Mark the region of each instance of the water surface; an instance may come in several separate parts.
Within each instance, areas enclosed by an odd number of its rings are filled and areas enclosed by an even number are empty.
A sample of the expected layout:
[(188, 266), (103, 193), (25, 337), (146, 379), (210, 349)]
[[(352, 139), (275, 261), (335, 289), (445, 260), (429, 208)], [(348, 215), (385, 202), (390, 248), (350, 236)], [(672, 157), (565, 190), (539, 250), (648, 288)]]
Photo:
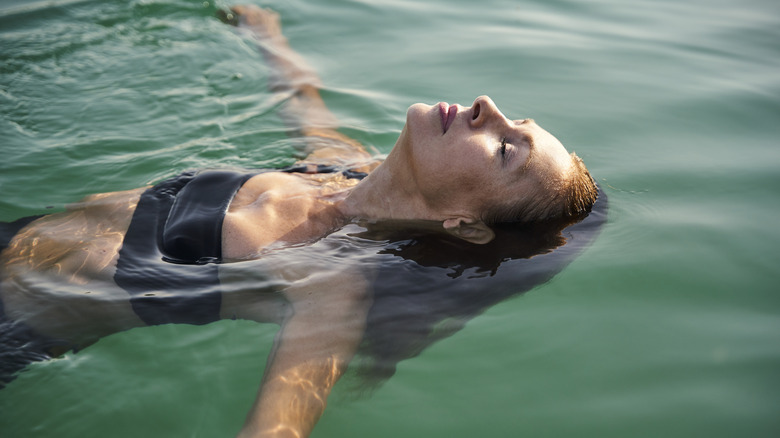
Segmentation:
[[(500, 1), (294, 1), (265, 3), (280, 12), (289, 41), (322, 75), (326, 102), (344, 123), (344, 131), (384, 154), (391, 148), (412, 102), (469, 102), (486, 93), (512, 118), (532, 117), (580, 155), (610, 197), (610, 221), (597, 241), (561, 274), (524, 295), (493, 307), (454, 335), (399, 366), (398, 373), (370, 397), (354, 401), (345, 385), (339, 386), (313, 437), (634, 436), (776, 436), (780, 431), (780, 300), (778, 293), (780, 157), (780, 7), (774, 1)], [(249, 42), (212, 17), (216, 6), (199, 0), (7, 2), (0, 6), (0, 221), (53, 211), (90, 193), (135, 188), (191, 168), (214, 166), (270, 167), (290, 163), (299, 149), (275, 114), (279, 102), (264, 87), (269, 70)], [(224, 321), (206, 326), (161, 326), (133, 330), (104, 339), (80, 353), (33, 366), (0, 393), (0, 431), (8, 437), (55, 436), (231, 436), (237, 431), (254, 397), (276, 328), (242, 321)]]

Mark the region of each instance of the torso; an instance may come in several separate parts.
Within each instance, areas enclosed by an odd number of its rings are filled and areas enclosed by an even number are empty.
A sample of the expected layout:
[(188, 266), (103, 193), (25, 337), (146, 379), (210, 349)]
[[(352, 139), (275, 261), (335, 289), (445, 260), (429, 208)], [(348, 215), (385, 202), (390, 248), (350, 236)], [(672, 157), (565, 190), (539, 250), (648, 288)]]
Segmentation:
[[(144, 324), (134, 312), (128, 300), (128, 294), (113, 281), (120, 248), (139, 199), (145, 188), (90, 196), (81, 202), (68, 206), (67, 211), (42, 218), (21, 231), (2, 254), (0, 292), (7, 313), (11, 318), (22, 320), (37, 331), (48, 336), (68, 339), (76, 345), (85, 345), (101, 336)], [(278, 244), (295, 244), (316, 240), (343, 225), (343, 219), (333, 204), (359, 182), (340, 173), (310, 174), (268, 172), (251, 177), (235, 195), (224, 218), (222, 248), (224, 260), (251, 259), (259, 256), (263, 249)], [(225, 304), (244, 301), (223, 298), (223, 312), (229, 317), (239, 314)], [(90, 321), (90, 327), (83, 327), (80, 321)], [(272, 311), (267, 314), (259, 319), (270, 319)]]

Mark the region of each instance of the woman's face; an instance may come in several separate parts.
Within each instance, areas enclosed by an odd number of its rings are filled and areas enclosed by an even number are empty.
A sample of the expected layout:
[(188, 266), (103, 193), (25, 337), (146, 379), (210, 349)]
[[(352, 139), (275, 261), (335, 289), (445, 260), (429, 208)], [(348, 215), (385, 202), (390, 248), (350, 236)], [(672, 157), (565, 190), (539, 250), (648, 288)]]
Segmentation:
[(478, 218), (485, 209), (495, 205), (511, 204), (520, 199), (546, 195), (565, 179), (572, 166), (572, 159), (560, 142), (530, 119), (512, 121), (504, 116), (488, 96), (479, 96), (470, 107), (441, 103), (434, 105), (415, 104), (407, 111), (407, 122), (398, 144), (416, 185), (430, 207), (451, 213), (469, 213)]

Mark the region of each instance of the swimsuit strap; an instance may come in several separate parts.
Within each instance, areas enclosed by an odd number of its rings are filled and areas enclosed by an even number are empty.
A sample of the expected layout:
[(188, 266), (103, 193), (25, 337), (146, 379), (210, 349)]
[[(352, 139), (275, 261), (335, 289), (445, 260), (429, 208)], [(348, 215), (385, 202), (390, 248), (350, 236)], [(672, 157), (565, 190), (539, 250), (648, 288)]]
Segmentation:
[(342, 173), (347, 179), (357, 179), (361, 180), (367, 176), (367, 173), (363, 172), (357, 172), (350, 169), (340, 170), (342, 167), (331, 165), (315, 164), (300, 164), (278, 169), (278, 171), (289, 173), (317, 174), (328, 173)]

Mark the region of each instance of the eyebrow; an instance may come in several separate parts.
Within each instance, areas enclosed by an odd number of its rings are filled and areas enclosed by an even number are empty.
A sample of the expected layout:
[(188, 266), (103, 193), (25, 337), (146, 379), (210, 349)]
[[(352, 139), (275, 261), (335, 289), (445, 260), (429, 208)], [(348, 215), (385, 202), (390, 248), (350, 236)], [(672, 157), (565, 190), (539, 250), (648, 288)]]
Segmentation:
[(530, 165), (535, 154), (536, 147), (533, 136), (530, 135), (526, 135), (526, 140), (529, 145), (529, 153), (525, 161), (521, 167), (519, 172), (521, 175), (525, 173), (527, 169)]

